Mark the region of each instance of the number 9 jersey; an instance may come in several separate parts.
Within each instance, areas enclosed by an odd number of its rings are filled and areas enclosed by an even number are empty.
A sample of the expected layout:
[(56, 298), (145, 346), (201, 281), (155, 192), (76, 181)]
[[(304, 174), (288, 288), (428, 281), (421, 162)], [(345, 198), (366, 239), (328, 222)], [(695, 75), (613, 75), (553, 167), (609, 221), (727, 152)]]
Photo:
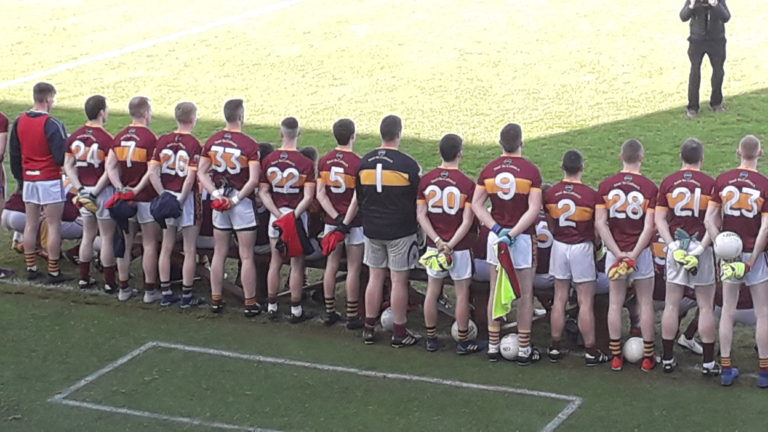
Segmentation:
[(180, 193), (186, 178), (190, 171), (196, 171), (202, 149), (199, 141), (192, 135), (188, 133), (174, 132), (162, 136), (158, 139), (153, 157), (150, 163), (154, 165), (160, 165), (161, 171), (160, 175), (163, 188), (173, 192)]
[[(541, 189), (542, 179), (538, 167), (526, 159), (520, 156), (503, 156), (491, 162), (483, 169), (478, 178), (477, 186), (485, 188), (491, 202), (491, 215), (499, 225), (510, 228), (514, 226), (528, 209), (528, 197), (531, 190)], [(535, 234), (534, 223), (523, 232), (530, 234)]]
[(669, 209), (666, 216), (672, 236), (679, 227), (690, 235), (698, 234), (698, 241), (702, 240), (705, 234), (704, 219), (706, 211), (712, 192), (715, 180), (708, 175), (698, 170), (684, 169), (670, 175), (663, 180), (659, 188), (657, 208)]
[(745, 168), (738, 168), (726, 172), (717, 177), (710, 202), (711, 206), (722, 207), (722, 231), (733, 231), (742, 238), (744, 252), (752, 252), (761, 223), (762, 213), (768, 212), (768, 178), (756, 171)]
[(608, 221), (609, 229), (619, 248), (623, 251), (632, 251), (638, 241), (644, 227), (646, 217), (654, 217), (650, 214), (655, 211), (658, 189), (654, 182), (640, 174), (627, 172), (620, 172), (603, 180), (598, 189), (598, 193), (602, 198), (602, 202), (595, 207), (608, 209)]

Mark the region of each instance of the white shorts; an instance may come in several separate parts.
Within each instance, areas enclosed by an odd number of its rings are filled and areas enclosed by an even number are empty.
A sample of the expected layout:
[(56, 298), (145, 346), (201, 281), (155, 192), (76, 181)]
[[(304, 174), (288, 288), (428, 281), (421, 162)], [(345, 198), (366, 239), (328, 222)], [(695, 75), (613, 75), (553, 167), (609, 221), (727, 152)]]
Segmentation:
[(8, 210), (2, 210), (2, 226), (11, 231), (23, 233), (26, 222), (26, 213), (16, 211)]
[(564, 243), (554, 240), (551, 251), (549, 267), (550, 273), (555, 279), (566, 280), (572, 280), (573, 283), (580, 283), (596, 281), (596, 270), (594, 258), (594, 244), (590, 242), (571, 244)]
[[(257, 225), (253, 204), (251, 198), (244, 198), (232, 208), (226, 211), (212, 210), (212, 224), (215, 229), (222, 230), (246, 231), (255, 229)], [(240, 191), (234, 190), (228, 197), (235, 197)]]
[[(450, 270), (446, 271), (437, 271), (427, 268), (426, 272), (429, 277), (439, 279), (443, 279), (449, 275), (453, 281), (458, 281), (472, 278), (473, 270), (473, 262), (471, 250), (467, 250), (453, 251), (452, 255), (453, 264)], [(437, 248), (429, 247), (427, 249), (427, 253), (432, 253), (437, 252)]]
[[(181, 203), (182, 215), (174, 219), (166, 219), (165, 221), (167, 226), (173, 226), (179, 228), (187, 228), (196, 224), (196, 214), (195, 201), (196, 197), (194, 193), (189, 193), (187, 197), (183, 203)], [(181, 193), (171, 192), (178, 197)]]
[(545, 293), (552, 294), (554, 291), (554, 284), (555, 278), (549, 274), (545, 274), (537, 273), (534, 277), (533, 289), (535, 293)]
[(151, 202), (137, 202), (137, 212), (135, 218), (139, 224), (156, 223), (156, 222), (150, 211)]
[[(274, 215), (270, 215), (268, 230), (268, 237), (271, 239), (276, 239), (280, 236), (278, 230), (273, 227), (273, 223), (278, 219)], [(308, 219), (307, 212), (303, 212), (300, 217), (304, 228), (306, 233), (308, 230)], [(295, 210), (288, 207), (283, 207), (278, 210), (284, 215)]]
[(22, 198), (25, 203), (30, 203), (40, 205), (63, 203), (67, 199), (62, 180), (58, 179), (56, 180), (34, 181), (24, 181), (23, 186)]
[[(744, 275), (744, 282), (747, 286), (751, 286), (759, 284), (768, 280), (768, 264), (766, 261), (767, 257), (766, 252), (762, 252), (760, 257), (755, 262), (754, 266)], [(748, 262), (751, 256), (751, 253), (742, 253), (742, 262)]]
[[(673, 253), (667, 252), (665, 268), (667, 282), (689, 287), (694, 288), (698, 286), (707, 286), (715, 284), (715, 276), (714, 255), (711, 247), (707, 247), (702, 254), (698, 256), (699, 262), (697, 275), (692, 275), (673, 259)], [(694, 248), (700, 243), (696, 242), (691, 242), (688, 251)]]
[[(745, 326), (754, 327), (756, 326), (756, 317), (754, 309), (737, 309), (734, 313), (734, 324), (741, 324)], [(722, 312), (722, 307), (716, 305), (714, 312), (719, 322), (721, 318)]]
[[(636, 280), (655, 278), (653, 259), (649, 246), (641, 251), (636, 261), (636, 270), (632, 273), (628, 275), (620, 277), (618, 280), (626, 280), (628, 284), (632, 284)], [(609, 251), (607, 251), (605, 265), (606, 271), (617, 262), (615, 256)]]
[[(364, 241), (363, 227), (351, 227), (349, 233), (345, 235), (344, 241), (345, 245), (363, 245)], [(323, 235), (324, 236), (336, 229), (336, 225), (325, 224)]]
[[(84, 208), (80, 208), (80, 215), (83, 217), (96, 217), (96, 219), (101, 220), (111, 219), (109, 211), (105, 206), (107, 202), (111, 199), (114, 194), (114, 188), (111, 186), (106, 186), (96, 197), (98, 208), (97, 212), (94, 214)], [(83, 193), (92, 193), (94, 187), (84, 187)]]
[[(516, 237), (514, 244), (511, 248), (512, 258), (515, 269), (528, 269), (533, 267), (533, 252), (532, 239), (530, 234), (521, 234)], [(495, 266), (499, 264), (497, 256), (496, 243), (498, 236), (492, 232), (488, 232), (487, 251), (486, 259), (488, 263)]]

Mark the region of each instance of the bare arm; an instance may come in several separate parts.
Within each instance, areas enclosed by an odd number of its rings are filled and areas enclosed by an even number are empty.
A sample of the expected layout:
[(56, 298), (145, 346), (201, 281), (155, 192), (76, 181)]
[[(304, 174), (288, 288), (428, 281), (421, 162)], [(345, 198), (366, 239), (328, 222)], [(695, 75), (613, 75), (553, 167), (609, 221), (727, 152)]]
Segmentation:
[(496, 225), (496, 222), (488, 210), (485, 204), (488, 197), (488, 194), (485, 188), (481, 186), (476, 186), (472, 201), (471, 207), (474, 213), (482, 224), (490, 229)]
[(299, 203), (294, 211), (294, 213), (298, 216), (305, 212), (311, 204), (315, 196), (315, 183), (304, 183), (304, 194), (303, 198)]
[(509, 237), (513, 238), (529, 229), (534, 224), (538, 218), (539, 213), (541, 209), (542, 197), (541, 189), (533, 189), (529, 192), (528, 199), (528, 208), (526, 211), (517, 223), (511, 230), (509, 234)]
[(597, 207), (595, 211), (595, 227), (597, 232), (606, 248), (616, 257), (621, 256), (623, 251), (620, 250), (610, 231), (608, 220), (608, 214), (606, 209), (602, 207)]
[(428, 209), (425, 203), (417, 203), (417, 220), (420, 225), (424, 231), (428, 238), (434, 241), (440, 238), (438, 234), (434, 229), (428, 216)]
[(646, 214), (646, 217), (644, 219), (644, 226), (639, 238), (634, 248), (630, 253), (630, 259), (636, 260), (639, 255), (650, 243), (653, 235), (656, 229), (654, 219), (651, 214)]
[(356, 191), (349, 205), (349, 206), (344, 218), (343, 223), (348, 226), (356, 216), (358, 212), (359, 208)]
[(720, 228), (722, 223), (721, 209), (719, 205), (714, 203), (710, 202), (705, 217), (705, 226), (708, 235), (710, 239), (714, 240), (720, 232)]
[(191, 192), (194, 186), (197, 181), (197, 169), (189, 169), (187, 175), (183, 184), (181, 192), (178, 200), (181, 202), (184, 202)]
[(271, 196), (269, 183), (260, 183), (259, 196), (263, 204), (272, 215), (276, 218), (283, 216), (279, 210), (276, 206)]
[(124, 186), (120, 178), (120, 173), (119, 164), (115, 152), (111, 149), (110, 149), (107, 156), (105, 170), (112, 185), (119, 190), (122, 190)]
[(208, 193), (212, 195), (216, 188), (211, 178), (210, 173), (211, 161), (207, 158), (201, 158), (198, 167), (198, 178), (199, 182)]
[(761, 223), (754, 247), (749, 259), (748, 264), (750, 267), (754, 266), (755, 261), (760, 258), (760, 256), (765, 249), (768, 242), (768, 213), (763, 213), (761, 219)]
[(107, 185), (109, 185), (110, 181), (110, 180), (106, 171), (105, 172), (99, 179), (93, 189), (93, 195), (97, 195), (102, 192)]
[(318, 178), (317, 182), (316, 193), (316, 197), (321, 206), (326, 213), (331, 219), (335, 219), (339, 214), (337, 210), (333, 206), (327, 193), (325, 183), (322, 178)]
[(252, 195), (259, 183), (259, 179), (261, 174), (261, 168), (260, 164), (256, 161), (250, 161), (249, 164), (249, 178), (240, 191), (237, 196), (238, 200), (239, 201), (243, 199)]
[(674, 238), (670, 231), (669, 226), (667, 219), (668, 209), (664, 207), (657, 207), (654, 218), (657, 230), (667, 245), (671, 244), (674, 240)]
[(63, 168), (65, 173), (67, 177), (70, 181), (75, 189), (79, 191), (83, 186), (79, 179), (78, 171), (75, 166), (75, 161), (74, 157), (70, 155), (66, 155)]
[(159, 195), (165, 192), (160, 176), (160, 164), (154, 162), (149, 164), (148, 169), (147, 175), (151, 184)]
[(453, 250), (466, 236), (468, 234), (474, 223), (474, 214), (471, 206), (465, 206), (464, 209), (462, 223), (454, 234), (452, 238), (448, 241), (447, 245), (450, 250)]
[(0, 162), (1, 164), (4, 160), (4, 156), (5, 157), (8, 139), (8, 134), (5, 132), (1, 133), (0, 134)]

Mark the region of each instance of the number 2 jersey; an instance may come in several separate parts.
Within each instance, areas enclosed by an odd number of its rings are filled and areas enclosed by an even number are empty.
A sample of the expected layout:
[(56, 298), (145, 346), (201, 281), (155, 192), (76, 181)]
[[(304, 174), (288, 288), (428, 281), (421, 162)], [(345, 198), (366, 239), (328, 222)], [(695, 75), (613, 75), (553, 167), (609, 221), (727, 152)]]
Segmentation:
[[(477, 186), (485, 189), (491, 202), (491, 215), (499, 225), (510, 228), (514, 226), (528, 209), (528, 198), (531, 190), (541, 190), (542, 178), (538, 167), (526, 159), (520, 156), (501, 156), (487, 165), (481, 172), (477, 181)], [(523, 232), (534, 235), (535, 230), (533, 224)]]
[(549, 188), (544, 196), (544, 203), (547, 213), (552, 220), (552, 232), (554, 239), (562, 243), (573, 244), (595, 241), (594, 222), (594, 212), (595, 206), (602, 203), (600, 195), (592, 188), (580, 182), (564, 180)]
[(281, 208), (285, 207), (295, 209), (304, 197), (304, 186), (314, 184), (315, 178), (315, 167), (312, 161), (297, 150), (279, 149), (269, 154), (262, 161), (261, 183), (270, 185), (272, 199), (276, 207)]
[(660, 185), (657, 203), (657, 208), (668, 208), (667, 217), (670, 233), (674, 236), (675, 231), (679, 228), (685, 231), (692, 236), (696, 234), (698, 240), (702, 240), (706, 232), (704, 224), (704, 219), (715, 181), (712, 177), (698, 170), (686, 169), (675, 172), (665, 178)]
[[(120, 179), (123, 185), (131, 188), (135, 188), (147, 172), (149, 162), (154, 155), (157, 139), (156, 135), (145, 126), (132, 124), (120, 131), (115, 137), (112, 149), (118, 162), (120, 170)], [(157, 195), (152, 185), (148, 183), (136, 196), (136, 201), (149, 202)]]
[(161, 136), (157, 141), (154, 154), (150, 164), (156, 165), (160, 165), (160, 178), (164, 189), (177, 193), (181, 192), (184, 183), (190, 171), (196, 171), (202, 149), (199, 140), (191, 134), (178, 131)]
[[(426, 205), (428, 218), (433, 228), (441, 238), (447, 242), (451, 240), (463, 221), (464, 208), (470, 206), (475, 186), (474, 181), (457, 169), (451, 168), (438, 167), (425, 175), (420, 180), (417, 204)], [(462, 250), (471, 249), (477, 237), (470, 232), (456, 245), (455, 250)], [(433, 239), (427, 238), (428, 245), (434, 247)]]
[(106, 156), (113, 144), (113, 137), (99, 125), (91, 124), (87, 124), (71, 134), (67, 141), (67, 150), (66, 155), (73, 157), (78, 174), (79, 182), (84, 186), (95, 186), (104, 173)]
[(603, 201), (595, 207), (604, 208), (608, 211), (608, 224), (611, 233), (620, 250), (625, 251), (632, 251), (639, 239), (644, 227), (646, 217), (653, 217), (657, 199), (658, 189), (654, 182), (640, 174), (628, 172), (620, 172), (603, 180), (598, 189), (598, 193)]
[(721, 207), (722, 215), (721, 231), (733, 231), (742, 238), (744, 252), (752, 252), (761, 223), (762, 214), (768, 212), (768, 178), (758, 172), (751, 169), (741, 167), (724, 173), (717, 177), (711, 199), (709, 204)]
[(210, 160), (211, 164), (209, 172), (214, 184), (218, 188), (225, 184), (234, 189), (240, 191), (248, 181), (250, 177), (249, 167), (254, 164), (259, 164), (259, 145), (255, 140), (240, 131), (228, 130), (222, 130), (210, 137), (204, 147), (201, 158)]
[[(354, 195), (356, 183), (356, 176), (359, 169), (361, 157), (350, 150), (343, 148), (336, 148), (321, 158), (318, 165), (319, 175), (324, 183), (326, 192), (329, 199), (334, 208), (338, 213), (343, 215), (347, 213), (349, 206)], [(359, 212), (349, 225), (353, 227), (359, 227), (361, 224), (361, 218)], [(328, 224), (336, 224), (326, 213), (324, 221)]]

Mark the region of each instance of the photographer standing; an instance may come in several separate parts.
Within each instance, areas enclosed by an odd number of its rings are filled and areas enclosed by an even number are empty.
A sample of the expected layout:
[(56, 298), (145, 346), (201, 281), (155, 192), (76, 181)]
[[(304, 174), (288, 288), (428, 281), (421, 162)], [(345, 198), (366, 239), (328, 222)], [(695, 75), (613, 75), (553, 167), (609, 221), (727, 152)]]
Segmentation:
[(699, 110), (699, 90), (701, 78), (701, 66), (704, 55), (708, 55), (713, 71), (711, 82), (712, 90), (710, 101), (710, 107), (715, 112), (724, 112), (722, 90), (726, 52), (725, 48), (726, 42), (724, 25), (731, 17), (725, 0), (686, 0), (679, 16), (683, 22), (690, 20), (690, 30), (688, 55), (691, 63), (691, 68), (689, 77), (687, 114), (689, 118), (697, 117)]

